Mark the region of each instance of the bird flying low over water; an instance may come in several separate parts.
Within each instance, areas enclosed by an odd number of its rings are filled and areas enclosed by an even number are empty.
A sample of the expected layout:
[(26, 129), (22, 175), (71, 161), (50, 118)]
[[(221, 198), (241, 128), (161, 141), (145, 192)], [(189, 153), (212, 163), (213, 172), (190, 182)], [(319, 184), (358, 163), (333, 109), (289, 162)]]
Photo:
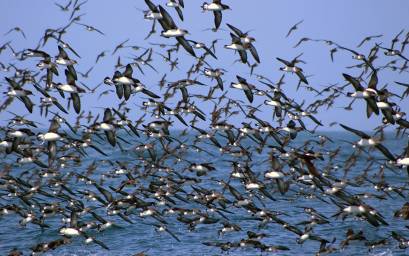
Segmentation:
[(390, 160), (392, 161), (396, 161), (396, 158), (390, 153), (388, 149), (381, 144), (376, 138), (371, 137), (365, 133), (361, 131), (354, 129), (342, 124), (340, 124), (341, 127), (346, 130), (355, 134), (361, 138), (357, 143), (358, 146), (365, 147), (371, 146), (376, 148), (385, 156)]
[(374, 72), (369, 83), (368, 84), (368, 88), (364, 88), (359, 81), (355, 78), (347, 74), (343, 74), (344, 78), (353, 86), (356, 91), (355, 93), (349, 93), (348, 96), (358, 98), (364, 98), (367, 103), (367, 113), (368, 119), (374, 112), (377, 116), (379, 114), (379, 110), (375, 97), (376, 97), (378, 93), (376, 89), (377, 81), (377, 77), (376, 72)]
[(125, 71), (122, 73), (116, 70), (112, 79), (108, 77), (104, 78), (104, 83), (108, 85), (114, 84), (116, 88), (116, 92), (119, 99), (120, 99), (124, 96), (125, 100), (128, 100), (133, 93), (141, 92), (153, 98), (159, 98), (161, 97), (148, 90), (145, 87), (139, 80), (132, 77), (133, 71), (133, 67), (129, 64), (125, 67)]

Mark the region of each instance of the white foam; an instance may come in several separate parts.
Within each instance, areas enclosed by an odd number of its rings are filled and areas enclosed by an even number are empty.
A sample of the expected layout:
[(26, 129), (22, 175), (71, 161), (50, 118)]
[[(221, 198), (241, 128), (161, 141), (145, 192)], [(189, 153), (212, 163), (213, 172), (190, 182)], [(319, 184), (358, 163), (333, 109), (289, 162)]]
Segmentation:
[(393, 254), (392, 250), (388, 249), (386, 251), (374, 253), (369, 254), (369, 255), (374, 256), (393, 256)]

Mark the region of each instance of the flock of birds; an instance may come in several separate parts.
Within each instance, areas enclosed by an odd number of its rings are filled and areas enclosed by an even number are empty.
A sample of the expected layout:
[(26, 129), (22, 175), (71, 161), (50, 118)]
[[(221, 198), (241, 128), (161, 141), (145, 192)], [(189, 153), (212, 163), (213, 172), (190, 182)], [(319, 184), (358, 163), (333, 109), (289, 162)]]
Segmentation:
[[(359, 51), (360, 47), (382, 37), (378, 35), (366, 37), (355, 49), (349, 49), (330, 40), (301, 38), (294, 48), (309, 41), (329, 46), (332, 62), (337, 51), (352, 54), (354, 65), (347, 68), (359, 71), (359, 75), (340, 74), (340, 84), (329, 85), (322, 89), (312, 86), (300, 65), (305, 64), (300, 55), (290, 60), (277, 57), (282, 75), (278, 82), (273, 82), (266, 76), (254, 73), (262, 60), (256, 48), (256, 39), (236, 26), (223, 22), (223, 12), (232, 8), (218, 0), (201, 5), (203, 12), (213, 12), (214, 24), (212, 30), (220, 37), (220, 31), (229, 31), (229, 43), (220, 48), (216, 39), (210, 44), (192, 40), (188, 31), (178, 26), (184, 19), (184, 0), (170, 0), (164, 5), (145, 0), (144, 19), (152, 21), (152, 28), (145, 40), (158, 33), (156, 29), (160, 26), (165, 43), (151, 43), (149, 48), (129, 45), (127, 40), (118, 44), (112, 52), (112, 56), (126, 48), (141, 53), (126, 64), (119, 56), (113, 73), (108, 74), (95, 89), (80, 81), (88, 78), (93, 68), (83, 73), (76, 70), (81, 57), (65, 37), (71, 27), (80, 25), (88, 31), (104, 35), (100, 29), (82, 22), (84, 15), (80, 13), (87, 1), (71, 0), (65, 5), (56, 4), (61, 11), (69, 14), (69, 21), (66, 26), (46, 30), (37, 47), (16, 51), (10, 41), (0, 46), (0, 55), (11, 54), (13, 62), (1, 63), (2, 79), (5, 100), (0, 107), (3, 114), (7, 111), (15, 117), (9, 120), (2, 119), (0, 149), (4, 160), (0, 174), (0, 223), (10, 220), (11, 216), (22, 226), (31, 226), (43, 230), (57, 230), (60, 236), (32, 246), (30, 250), (36, 255), (67, 245), (77, 240), (109, 250), (110, 244), (99, 235), (115, 227), (141, 222), (177, 241), (183, 240), (182, 232), (172, 228), (176, 222), (192, 233), (203, 225), (214, 226), (215, 240), (203, 241), (203, 246), (218, 247), (223, 252), (234, 250), (252, 250), (263, 253), (291, 250), (285, 245), (263, 242), (278, 232), (287, 232), (299, 243), (317, 244), (317, 255), (343, 250), (353, 241), (359, 241), (371, 249), (394, 244), (401, 248), (409, 248), (409, 239), (396, 230), (380, 240), (368, 240), (363, 231), (348, 229), (341, 243), (316, 231), (319, 226), (331, 227), (331, 222), (345, 220), (365, 223), (369, 226), (382, 228), (392, 221), (385, 218), (383, 212), (390, 209), (375, 209), (368, 201), (395, 198), (407, 200), (409, 187), (387, 183), (385, 172), (395, 173), (405, 181), (409, 172), (409, 147), (388, 149), (383, 143), (386, 128), (407, 142), (409, 123), (401, 106), (409, 94), (409, 81), (397, 81), (393, 84), (381, 85), (378, 78), (381, 72), (408, 73), (408, 60), (404, 51), (409, 41), (409, 33), (399, 32), (388, 46), (375, 42), (368, 55)], [(347, 152), (329, 137), (317, 134), (316, 129), (324, 124), (315, 117), (317, 113), (333, 107), (336, 99), (351, 99), (344, 111), (350, 111), (355, 101), (365, 103), (367, 119), (378, 115), (382, 121), (370, 134), (340, 123), (341, 128), (358, 139), (349, 143)], [(180, 74), (178, 54), (188, 55), (193, 62), (185, 77), (169, 82), (165, 73), (159, 82), (159, 86), (144, 84), (142, 80), (147, 68), (156, 71), (154, 59), (169, 65), (169, 71)], [(227, 84), (222, 76), (235, 71), (211, 66), (208, 59), (217, 60), (216, 50), (238, 53), (237, 65), (249, 66), (249, 77), (238, 76)], [(98, 111), (84, 110), (83, 94), (99, 94), (99, 98), (115, 93), (121, 104)], [(309, 104), (296, 102), (285, 90), (285, 80), (292, 75), (299, 81), (296, 87), (306, 89), (316, 100)], [(276, 208), (277, 201), (287, 201), (303, 211), (307, 219), (300, 223), (291, 223), (289, 214)], [(335, 214), (329, 216), (311, 207), (296, 206), (299, 199), (317, 201)], [(131, 162), (108, 158), (114, 150), (135, 154)], [(409, 203), (405, 203), (402, 208), (394, 209), (396, 218), (409, 219)], [(242, 227), (236, 215), (243, 216), (255, 225), (254, 229)], [(17, 115), (8, 110), (12, 103), (26, 111), (28, 115)], [(216, 161), (221, 159), (232, 171), (220, 174)], [(246, 234), (240, 240), (228, 241), (228, 233)], [(17, 33), (26, 38), (24, 31), (18, 26), (4, 34)], [(241, 90), (243, 96), (240, 100), (230, 96), (231, 90)], [(300, 146), (294, 146), (301, 133), (309, 138)], [(289, 29), (287, 37), (291, 36), (304, 21), (300, 21)], [(21, 255), (26, 248), (13, 248), (8, 255)], [(139, 115), (137, 120), (129, 113), (137, 104)], [(357, 193), (354, 188), (366, 187), (373, 192)], [(42, 50), (46, 45), (54, 47), (58, 54)], [(108, 55), (104, 50), (96, 59), (95, 64)], [(208, 93), (193, 93), (196, 88), (207, 88)], [(42, 124), (30, 119), (31, 115), (43, 119)], [(358, 163), (364, 163), (365, 169), (354, 171)], [(36, 67), (29, 66), (31, 60), (36, 60)], [(269, 163), (269, 168), (259, 168), (264, 163)], [(135, 255), (145, 255), (150, 252), (143, 251)], [(204, 102), (212, 107), (203, 109)], [(383, 65), (378, 64), (384, 59), (388, 62)], [(110, 171), (100, 171), (102, 166)], [(70, 121), (75, 114), (76, 122)], [(184, 127), (174, 131), (173, 127)]]

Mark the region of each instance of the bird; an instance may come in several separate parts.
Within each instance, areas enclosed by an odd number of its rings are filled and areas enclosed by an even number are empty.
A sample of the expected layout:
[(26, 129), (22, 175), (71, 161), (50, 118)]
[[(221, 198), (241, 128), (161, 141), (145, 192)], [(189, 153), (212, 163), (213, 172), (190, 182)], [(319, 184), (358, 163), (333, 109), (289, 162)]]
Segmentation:
[(19, 27), (16, 27), (12, 28), (3, 35), (5, 36), (9, 34), (14, 31), (20, 33), (24, 38), (25, 40), (26, 38), (26, 36), (23, 30)]
[(237, 89), (243, 90), (249, 102), (252, 103), (254, 98), (253, 93), (254, 85), (250, 84), (243, 78), (239, 76), (236, 76), (238, 83), (231, 83), (231, 87)]
[[(260, 58), (256, 49), (253, 44), (254, 41), (255, 43), (255, 38), (248, 35), (249, 32), (244, 33), (239, 29), (230, 24), (226, 24), (234, 33), (235, 34), (230, 34), (232, 38), (232, 40), (234, 44), (231, 45), (233, 49), (238, 47), (239, 53), (241, 48), (245, 50), (249, 49), (252, 55), (258, 64), (259, 62), (260, 64)], [(241, 57), (244, 64), (248, 61), (243, 61), (247, 58), (245, 57)], [(235, 48), (234, 45), (238, 45)], [(242, 45), (242, 47), (239, 46)]]
[(82, 26), (88, 31), (92, 32), (94, 31), (102, 35), (105, 35), (102, 31), (90, 25), (82, 24), (84, 23), (74, 22), (76, 24)]
[(184, 29), (178, 28), (172, 18), (166, 10), (161, 6), (159, 6), (159, 9), (162, 16), (162, 19), (159, 20), (159, 22), (164, 30), (164, 31), (161, 32), (161, 35), (166, 38), (173, 37), (179, 42), (186, 51), (194, 57), (196, 57), (196, 55), (192, 47), (187, 41), (184, 36), (189, 33), (188, 32), (188, 31)]
[(365, 133), (342, 124), (340, 124), (341, 127), (346, 130), (355, 134), (360, 137), (361, 137), (361, 140), (357, 142), (357, 145), (362, 147), (369, 146), (373, 146), (377, 148), (384, 156), (393, 161), (396, 161), (396, 159), (390, 151), (378, 141)]
[(377, 81), (378, 80), (376, 72), (375, 71), (371, 77), (371, 81), (368, 84), (368, 88), (364, 88), (357, 79), (349, 75), (344, 73), (343, 75), (346, 80), (353, 86), (357, 93), (353, 93), (347, 94), (348, 96), (356, 98), (364, 98), (367, 103), (367, 110), (366, 110), (368, 119), (370, 117), (372, 113), (379, 114), (379, 108), (376, 102), (375, 96), (378, 94), (376, 89)]
[(302, 62), (298, 60), (298, 56), (295, 58), (290, 62), (283, 59), (277, 57), (276, 59), (285, 65), (285, 66), (280, 68), (282, 71), (294, 73), (299, 77), (300, 81), (308, 85), (308, 82), (306, 78), (303, 73), (303, 70), (297, 66), (295, 65), (299, 62)]
[(204, 2), (202, 5), (202, 8), (203, 12), (208, 11), (213, 11), (214, 17), (215, 30), (216, 32), (219, 28), (222, 22), (222, 11), (229, 10), (230, 8), (229, 6), (222, 3), (221, 0), (213, 0), (213, 2), (211, 3)]
[(362, 46), (363, 44), (372, 40), (376, 38), (379, 38), (383, 36), (384, 35), (375, 35), (371, 36), (368, 36), (363, 39), (357, 46), (358, 48)]
[(302, 22), (303, 23), (304, 20), (302, 20), (298, 22), (292, 26), (286, 35), (286, 38), (290, 36), (291, 33), (298, 29), (298, 24), (299, 26)]

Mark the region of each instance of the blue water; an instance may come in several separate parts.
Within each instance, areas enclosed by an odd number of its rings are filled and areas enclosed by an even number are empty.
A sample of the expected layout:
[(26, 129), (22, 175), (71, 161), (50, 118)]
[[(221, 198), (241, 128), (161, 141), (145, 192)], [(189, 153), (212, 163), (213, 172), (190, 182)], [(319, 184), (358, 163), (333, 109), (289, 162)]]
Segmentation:
[[(152, 217), (140, 218), (137, 209), (130, 217), (134, 224), (130, 224), (115, 216), (107, 216), (104, 207), (95, 210), (99, 215), (114, 222), (115, 226), (102, 232), (88, 231), (110, 248), (109, 252), (94, 244), (84, 244), (84, 237), (73, 238), (71, 243), (48, 252), (43, 255), (131, 255), (144, 251), (149, 255), (219, 255), (223, 252), (219, 248), (204, 245), (203, 242), (218, 241), (225, 241), (237, 242), (247, 237), (246, 233), (249, 229), (254, 232), (268, 234), (261, 241), (268, 245), (283, 245), (289, 247), (290, 251), (279, 251), (275, 253), (262, 252), (262, 255), (313, 255), (319, 250), (319, 242), (308, 240), (302, 245), (296, 243), (298, 236), (286, 230), (279, 225), (272, 222), (262, 227), (245, 210), (229, 205), (224, 214), (228, 221), (241, 226), (241, 231), (218, 235), (218, 231), (223, 227), (224, 218), (218, 214), (209, 212), (210, 216), (220, 219), (216, 224), (198, 224), (194, 230), (189, 230), (187, 226), (176, 220), (177, 215), (168, 215), (164, 216), (170, 230), (178, 236), (182, 242), (178, 242), (165, 232), (157, 232), (150, 223), (157, 223)], [(345, 233), (348, 228), (358, 231), (362, 230), (368, 240), (372, 241), (388, 237), (388, 244), (369, 251), (364, 241), (351, 241), (348, 247), (335, 251), (332, 255), (407, 255), (407, 251), (398, 248), (398, 243), (390, 237), (391, 231), (396, 231), (409, 238), (408, 221), (392, 217), (395, 210), (399, 210), (407, 200), (408, 192), (404, 190), (405, 199), (392, 192), (388, 195), (382, 192), (376, 191), (371, 183), (365, 182), (359, 187), (347, 186), (346, 191), (355, 194), (367, 192), (385, 196), (384, 200), (371, 198), (363, 200), (383, 215), (389, 226), (372, 227), (368, 222), (349, 217), (343, 220), (332, 217), (339, 209), (320, 191), (292, 180), (289, 192), (282, 196), (273, 185), (267, 185), (267, 190), (278, 200), (262, 199), (263, 205), (254, 199), (258, 207), (283, 213), (278, 216), (293, 225), (310, 218), (300, 207), (312, 207), (329, 219), (331, 223), (314, 226), (314, 233), (331, 241), (336, 238), (333, 247), (339, 248), (340, 242), (345, 239)], [(102, 186), (108, 189), (108, 185), (115, 187), (127, 178), (123, 175), (109, 175), (117, 166), (113, 166), (106, 160), (126, 162), (130, 169), (136, 165), (133, 173), (134, 177), (147, 171), (140, 158), (145, 155), (134, 152), (133, 147), (145, 140), (121, 134), (130, 144), (121, 143), (124, 150), (114, 149), (105, 144), (100, 146), (110, 157), (105, 157), (91, 149), (87, 149), (88, 156), (79, 164), (68, 162), (66, 167), (59, 170), (63, 176), (71, 172), (84, 174), (88, 166), (95, 160), (98, 164), (97, 169), (90, 177), (98, 181), (103, 174), (107, 175)], [(29, 224), (24, 227), (19, 224), (20, 216), (16, 214), (0, 216), (0, 255), (6, 255), (11, 249), (16, 248), (27, 254), (31, 252), (30, 248), (41, 242), (62, 238), (57, 232), (63, 225), (61, 221), (62, 216), (58, 214), (45, 220), (50, 227), (42, 231), (37, 225)], [(211, 162), (216, 169), (205, 176), (199, 177), (202, 183), (194, 185), (224, 193), (229, 200), (234, 198), (213, 179), (228, 181), (232, 167), (228, 160), (244, 160), (226, 155), (220, 155), (214, 147), (201, 142), (200, 147), (209, 151), (198, 153), (188, 149), (184, 155), (177, 156), (190, 161), (201, 162)], [(335, 142), (328, 142), (322, 147), (317, 144), (312, 144), (315, 151), (325, 152), (341, 146), (341, 153), (332, 162), (332, 166), (340, 167), (331, 169), (331, 175), (341, 178), (344, 176), (343, 166), (345, 161), (354, 151), (350, 144), (345, 143), (340, 140), (357, 141), (356, 136), (341, 132), (324, 133)], [(251, 170), (258, 175), (258, 179), (269, 183), (264, 177), (264, 172), (269, 169), (268, 156), (271, 150), (265, 149), (260, 153), (253, 151)], [(409, 180), (405, 170), (384, 168), (384, 180), (396, 187), (405, 186)], [(407, 138), (396, 138), (388, 133), (383, 144), (395, 154), (400, 154), (407, 143)], [(35, 183), (38, 167), (32, 164), (19, 166), (14, 164), (10, 175), (17, 176), (28, 169), (21, 179), (25, 180), (32, 175), (31, 181)], [(368, 163), (364, 153), (346, 175), (349, 180), (356, 181), (356, 177), (362, 174)], [(171, 157), (163, 163), (183, 175), (195, 177), (195, 174), (187, 170), (188, 163), (184, 161), (175, 164), (175, 157)], [(133, 187), (124, 188), (124, 191), (131, 192), (140, 187), (147, 187), (151, 181), (157, 180), (161, 176), (176, 175), (155, 171), (156, 178), (148, 175), (139, 179), (140, 183)], [(77, 191), (91, 190), (98, 193), (94, 186), (85, 184), (73, 177), (64, 176), (72, 190)], [(232, 248), (228, 255), (260, 255), (260, 249), (246, 248)], [(8, 197), (4, 186), (0, 186), (0, 205), (14, 203), (23, 206), (21, 201)], [(200, 210), (206, 213), (207, 208), (197, 203), (185, 203), (175, 199), (177, 204), (172, 206)], [(380, 165), (375, 163), (369, 170), (368, 179), (375, 181), (380, 179), (376, 175), (379, 171)], [(289, 145), (295, 148), (301, 146), (309, 136), (301, 135)], [(301, 190), (320, 196), (326, 203), (316, 198), (306, 198), (297, 194)], [(313, 161), (320, 171), (329, 164), (327, 155), (324, 161)], [(230, 184), (245, 194), (244, 187), (237, 179), (232, 179)], [(1, 162), (1, 168), (7, 163), (15, 163), (15, 156), (7, 155)], [(77, 192), (75, 196), (89, 206), (97, 206), (101, 204), (88, 201)], [(193, 138), (191, 134), (182, 139), (175, 131), (172, 135), (189, 144)], [(190, 183), (180, 187), (188, 193), (194, 193)], [(62, 200), (40, 197), (39, 201), (46, 200), (65, 204)], [(241, 143), (246, 147), (255, 145), (253, 141), (246, 139)], [(383, 162), (383, 156), (372, 150), (371, 155)], [(169, 206), (158, 205), (154, 207), (160, 212)], [(80, 221), (92, 220), (91, 215), (85, 215)], [(155, 147), (159, 156), (163, 153), (157, 143)], [(138, 193), (145, 201), (155, 201)], [(51, 192), (54, 188), (43, 186), (44, 190)], [(284, 170), (288, 173), (288, 167), (284, 166)], [(297, 226), (303, 231), (303, 225)], [(111, 191), (115, 197), (120, 196)], [(48, 179), (43, 179), (43, 185)]]

